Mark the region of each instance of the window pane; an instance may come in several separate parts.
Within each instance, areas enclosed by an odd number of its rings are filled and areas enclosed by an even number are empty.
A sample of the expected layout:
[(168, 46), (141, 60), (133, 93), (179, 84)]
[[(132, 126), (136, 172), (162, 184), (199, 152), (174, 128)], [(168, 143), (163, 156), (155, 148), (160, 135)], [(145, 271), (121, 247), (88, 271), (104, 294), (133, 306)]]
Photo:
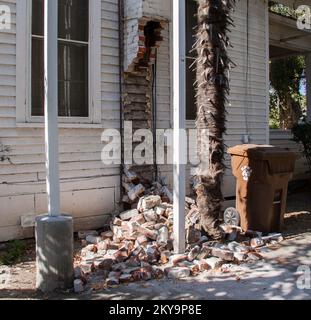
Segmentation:
[[(88, 44), (78, 44), (65, 41), (68, 40), (88, 42), (88, 27), (89, 19), (88, 0), (59, 0), (59, 37), (67, 40), (58, 42), (58, 49), (59, 59), (58, 63), (59, 81), (59, 116), (70, 117), (88, 117), (89, 113), (88, 96), (89, 92), (88, 87)], [(32, 78), (31, 82), (32, 104), (32, 110), (31, 112), (33, 116), (44, 116), (44, 55), (43, 40), (32, 36)], [(44, 36), (44, 0), (33, 0), (32, 13), (32, 35)]]
[(196, 104), (196, 99), (195, 94), (196, 96), (195, 88), (194, 84), (196, 80), (196, 73), (193, 69), (193, 65), (191, 69), (190, 68), (190, 67), (193, 62), (193, 60), (189, 59), (187, 59), (186, 66), (187, 70), (186, 71), (186, 119), (189, 120), (195, 120), (197, 111)]
[(59, 115), (69, 117), (88, 117), (88, 46), (86, 45), (68, 44), (59, 42)]
[(196, 16), (197, 12), (197, 2), (194, 0), (186, 0), (186, 55), (188, 56), (186, 66), (187, 70), (186, 71), (186, 120), (196, 120), (196, 105), (195, 88), (194, 84), (196, 80), (196, 73), (193, 66), (190, 70), (190, 67), (194, 62), (193, 58), (197, 57), (195, 51), (191, 52), (195, 41), (195, 32), (194, 28), (195, 28), (197, 24), (197, 20)]
[(31, 65), (32, 69), (31, 83), (32, 99), (32, 116), (44, 116), (44, 58), (43, 60), (44, 43), (42, 39), (32, 39), (32, 61)]
[[(63, 39), (82, 41), (87, 42), (89, 37), (89, 27), (88, 29), (89, 21), (89, 10), (88, 4), (89, 0), (59, 0), (59, 21), (58, 25), (59, 31), (59, 37)], [(32, 34), (37, 35), (44, 36), (44, 0), (32, 0)]]
[(42, 0), (33, 0), (32, 3), (32, 34), (34, 35), (38, 35), (43, 36), (44, 34), (44, 1)]
[(197, 54), (194, 52), (191, 53), (193, 46), (195, 42), (195, 31), (194, 29), (197, 25), (197, 4), (196, 0), (186, 0), (186, 46), (187, 56), (194, 56)]
[(89, 31), (88, 24), (89, 26), (88, 0), (59, 0), (59, 37), (63, 39), (82, 41), (87, 42), (89, 37), (88, 35)]

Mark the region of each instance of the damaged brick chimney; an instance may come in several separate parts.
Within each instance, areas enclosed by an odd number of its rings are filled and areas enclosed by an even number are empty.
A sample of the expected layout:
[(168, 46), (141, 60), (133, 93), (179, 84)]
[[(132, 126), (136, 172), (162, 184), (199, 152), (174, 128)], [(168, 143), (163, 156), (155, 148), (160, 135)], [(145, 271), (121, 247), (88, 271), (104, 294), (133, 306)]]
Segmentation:
[(157, 50), (162, 40), (161, 33), (162, 27), (160, 22), (141, 19), (138, 26), (139, 34), (139, 40), (137, 44), (137, 55), (127, 69), (124, 76), (124, 117), (125, 121), (133, 121), (133, 130), (146, 129), (152, 129), (152, 83), (153, 78), (152, 65), (155, 63)]
[[(161, 33), (168, 23), (167, 15), (169, 11), (163, 1), (157, 1), (127, 0), (125, 3), (124, 38), (124, 50), (125, 54), (124, 59), (124, 75), (123, 98), (124, 113), (123, 116), (124, 121), (131, 121), (133, 132), (142, 129), (148, 129), (152, 130), (156, 129), (155, 119), (153, 115), (156, 110), (156, 106), (154, 97), (156, 91), (154, 87), (156, 74), (155, 67), (157, 56), (157, 51), (163, 40)], [(156, 167), (153, 165), (132, 166), (130, 169), (141, 177), (145, 184), (154, 182)], [(160, 16), (165, 13), (166, 16)], [(134, 144), (133, 148), (137, 147)]]

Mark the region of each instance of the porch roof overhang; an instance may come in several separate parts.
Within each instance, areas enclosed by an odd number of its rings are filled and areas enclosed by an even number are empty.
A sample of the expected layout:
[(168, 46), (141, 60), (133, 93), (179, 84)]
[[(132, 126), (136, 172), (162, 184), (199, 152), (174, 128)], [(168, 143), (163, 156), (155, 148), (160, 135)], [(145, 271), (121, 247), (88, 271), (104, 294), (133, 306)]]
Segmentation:
[(311, 30), (306, 29), (302, 30), (298, 29), (296, 20), (291, 18), (286, 17), (270, 12), (270, 58), (279, 58), (293, 55), (306, 54), (311, 51)]

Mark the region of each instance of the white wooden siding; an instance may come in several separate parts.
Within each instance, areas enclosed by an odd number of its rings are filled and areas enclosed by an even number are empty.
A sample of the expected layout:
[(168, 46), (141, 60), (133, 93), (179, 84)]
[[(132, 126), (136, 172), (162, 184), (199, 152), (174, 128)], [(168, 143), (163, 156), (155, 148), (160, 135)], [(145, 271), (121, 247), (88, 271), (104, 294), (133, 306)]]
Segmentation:
[[(230, 37), (233, 47), (229, 51), (230, 57), (238, 65), (230, 72), (230, 79), (231, 91), (229, 99), (231, 104), (227, 106), (227, 133), (225, 144), (230, 147), (241, 143), (242, 135), (246, 133), (247, 122), (248, 124), (248, 132), (251, 138), (251, 142), (257, 144), (266, 144), (268, 139), (267, 122), (268, 111), (267, 104), (267, 93), (266, 53), (265, 0), (260, 0), (250, 1), (249, 12), (249, 59), (248, 94), (246, 90), (247, 48), (247, 26), (246, 22), (247, 4), (247, 0), (241, 0), (237, 2), (237, 8), (233, 15), (235, 27), (231, 29)], [(231, 171), (231, 165), (230, 156), (226, 155), (226, 164), (228, 168), (224, 179), (223, 190), (226, 197), (230, 197), (235, 196), (236, 190), (236, 183)], [(171, 99), (164, 92), (162, 97), (161, 87), (168, 88), (168, 83), (166, 78), (157, 82), (162, 85), (159, 89), (159, 101), (168, 101)], [(161, 174), (168, 177), (168, 180), (172, 186), (172, 166), (161, 166)], [(159, 64), (163, 67), (163, 72), (167, 73), (170, 68), (169, 59), (165, 59), (170, 52), (166, 52)], [(161, 114), (160, 119), (171, 119), (172, 111), (172, 107), (169, 109), (160, 109)], [(160, 128), (166, 128), (169, 123), (164, 121), (163, 125), (158, 124)], [(189, 128), (194, 127), (194, 121), (188, 121)], [(190, 166), (188, 166), (188, 179), (190, 174)], [(188, 193), (191, 191), (188, 185)], [(167, 104), (162, 105), (166, 108)], [(166, 50), (162, 48), (160, 50)]]
[[(247, 61), (247, 0), (241, 0), (237, 2), (237, 8), (233, 15), (234, 23), (235, 27), (231, 28), (230, 40), (233, 46), (229, 51), (230, 57), (238, 65), (231, 72), (231, 82), (230, 80), (231, 91), (229, 99), (231, 104), (227, 107), (228, 115), (226, 145), (229, 147), (242, 143), (242, 135), (247, 133), (246, 129), (248, 126), (248, 133), (251, 139), (251, 143), (258, 144), (266, 144), (268, 138), (267, 125), (267, 117), (268, 109), (266, 104), (268, 92), (267, 93), (266, 52), (266, 38), (265, 15), (266, 6), (264, 0), (249, 1), (249, 26), (248, 30), (249, 36), (249, 56), (248, 83), (246, 83)], [(231, 168), (230, 157), (227, 155), (227, 162), (228, 169), (224, 181), (224, 193), (227, 198), (235, 195), (235, 179), (231, 173)]]
[[(101, 90), (102, 128), (84, 126), (73, 128), (60, 128), (60, 171), (62, 195), (61, 200), (62, 211), (75, 215), (75, 228), (100, 227), (107, 221), (107, 215), (115, 211), (116, 204), (119, 200), (119, 167), (105, 167), (101, 162), (101, 132), (107, 128), (119, 128), (118, 39), (118, 0), (102, 0), (101, 15)], [(44, 148), (44, 129), (35, 127), (24, 128), (16, 126), (16, 0), (0, 1), (0, 4), (8, 4), (13, 14), (13, 26), (12, 31), (0, 31), (0, 143), (9, 146), (11, 150), (9, 155), (12, 163), (8, 162), (0, 163), (0, 241), (32, 235), (31, 230), (25, 230), (20, 227), (20, 216), (30, 214), (41, 214), (46, 212), (45, 179)]]
[[(238, 65), (230, 71), (230, 82), (231, 90), (229, 98), (231, 104), (227, 106), (227, 133), (225, 142), (228, 147), (234, 146), (242, 143), (242, 135), (247, 133), (247, 127), (252, 143), (259, 144), (266, 144), (268, 139), (267, 122), (267, 75), (266, 68), (267, 64), (266, 55), (266, 39), (265, 16), (266, 6), (264, 0), (260, 0), (250, 1), (249, 8), (249, 26), (248, 30), (249, 36), (249, 58), (248, 80), (246, 83), (247, 59), (247, 0), (239, 0), (236, 9), (232, 16), (236, 27), (231, 27), (230, 39), (233, 47), (229, 49), (229, 55), (233, 62)], [(236, 182), (231, 172), (231, 165), (230, 156), (226, 155), (226, 162), (227, 170), (224, 179), (223, 189), (225, 197), (230, 197), (235, 196), (236, 190)], [(189, 126), (194, 128), (194, 122), (189, 121)]]
[[(103, 128), (119, 128), (119, 102), (118, 11), (117, 0), (102, 0), (102, 12), (101, 95), (102, 119), (101, 127), (74, 126), (70, 128), (62, 126), (60, 130), (60, 168), (62, 199), (62, 210), (74, 215), (76, 229), (102, 226), (108, 214), (114, 211), (119, 200), (119, 167), (105, 167), (100, 160), (101, 143), (100, 139)], [(9, 4), (13, 14), (13, 31), (0, 32), (0, 142), (11, 147), (11, 162), (0, 163), (0, 241), (32, 235), (32, 230), (23, 230), (20, 226), (20, 216), (27, 214), (40, 214), (46, 211), (45, 189), (44, 140), (42, 127), (28, 127), (16, 126), (16, 5), (15, 0), (5, 1), (0, 0), (0, 4)], [(250, 1), (250, 46), (249, 93), (247, 99), (245, 93), (246, 75), (246, 0), (240, 0), (234, 18), (236, 27), (232, 29), (231, 38), (234, 48), (230, 50), (231, 57), (238, 65), (231, 73), (231, 106), (228, 106), (228, 134), (226, 140), (228, 146), (239, 144), (245, 131), (245, 106), (248, 107), (248, 119), (252, 143), (265, 143), (267, 138), (266, 121), (267, 112), (266, 103), (266, 61), (264, 0)], [(170, 55), (171, 46), (169, 25), (162, 32), (164, 40), (158, 52), (158, 128), (166, 129), (172, 126)], [(225, 196), (235, 195), (235, 181), (228, 169), (224, 184)], [(172, 181), (172, 166), (160, 166), (161, 176), (167, 176)], [(231, 165), (228, 157), (227, 164)]]

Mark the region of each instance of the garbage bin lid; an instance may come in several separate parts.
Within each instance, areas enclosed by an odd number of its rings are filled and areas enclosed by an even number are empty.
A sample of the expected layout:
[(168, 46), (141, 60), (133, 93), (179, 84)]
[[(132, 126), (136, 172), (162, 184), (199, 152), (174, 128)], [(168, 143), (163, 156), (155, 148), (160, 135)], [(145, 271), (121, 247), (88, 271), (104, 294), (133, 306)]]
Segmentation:
[(232, 148), (228, 149), (228, 153), (232, 155), (258, 159), (259, 160), (266, 160), (279, 159), (286, 160), (284, 159), (290, 160), (294, 160), (297, 158), (297, 154), (293, 152), (288, 149), (282, 148), (278, 148), (271, 145), (259, 145), (250, 144), (246, 145), (239, 145)]

